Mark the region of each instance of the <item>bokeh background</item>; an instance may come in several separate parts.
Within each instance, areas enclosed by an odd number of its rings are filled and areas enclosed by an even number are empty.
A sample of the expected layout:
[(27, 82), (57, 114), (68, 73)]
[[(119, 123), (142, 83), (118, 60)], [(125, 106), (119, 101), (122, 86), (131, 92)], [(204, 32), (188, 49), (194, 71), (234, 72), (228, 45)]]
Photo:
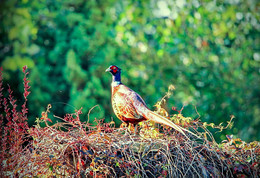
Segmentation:
[(215, 134), (218, 140), (224, 139), (226, 134), (233, 134), (247, 141), (260, 140), (260, 77), (260, 45), (259, 40), (260, 22), (260, 5), (258, 0), (222, 0), (216, 1), (204, 0), (200, 1), (195, 0), (87, 0), (5, 0), (0, 2), (0, 53), (1, 65), (4, 69), (5, 87), (9, 82), (19, 103), (23, 102), (22, 94), (23, 90), (21, 69), (26, 64), (30, 69), (29, 78), (32, 92), (29, 96), (29, 121), (32, 126), (36, 117), (40, 117), (41, 112), (45, 110), (48, 104), (52, 104), (51, 114), (62, 117), (66, 113), (73, 113), (75, 109), (83, 108), (82, 122), (88, 120), (88, 112), (93, 106), (97, 105), (89, 115), (91, 123), (95, 118), (110, 121), (112, 117), (116, 123), (121, 124), (113, 113), (110, 102), (110, 87), (111, 75), (103, 71), (112, 64), (116, 64), (122, 69), (122, 81), (141, 95), (151, 109), (155, 109), (154, 104), (164, 96), (172, 83), (176, 88), (166, 107), (170, 114), (177, 113), (170, 109), (175, 106), (179, 109), (186, 105), (182, 113), (186, 116), (197, 118), (196, 107), (202, 121), (217, 124), (228, 121), (231, 115), (235, 116), (234, 127), (221, 133)]

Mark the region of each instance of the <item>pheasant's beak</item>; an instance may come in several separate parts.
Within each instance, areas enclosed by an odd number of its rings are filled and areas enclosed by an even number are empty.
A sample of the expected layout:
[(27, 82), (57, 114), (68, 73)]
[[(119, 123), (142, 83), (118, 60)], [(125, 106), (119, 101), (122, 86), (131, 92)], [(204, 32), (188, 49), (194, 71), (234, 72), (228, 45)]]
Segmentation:
[(111, 70), (112, 69), (108, 68), (104, 71), (106, 72), (110, 72)]

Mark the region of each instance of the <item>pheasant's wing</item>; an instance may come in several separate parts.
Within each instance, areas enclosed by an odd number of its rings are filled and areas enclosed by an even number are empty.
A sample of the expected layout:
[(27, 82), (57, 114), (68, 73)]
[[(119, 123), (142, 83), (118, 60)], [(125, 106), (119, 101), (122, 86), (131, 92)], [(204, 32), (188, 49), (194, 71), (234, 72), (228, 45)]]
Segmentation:
[(141, 113), (139, 112), (140, 108), (147, 108), (146, 105), (141, 97), (136, 93), (134, 91), (123, 85), (119, 85), (118, 87), (119, 87), (113, 95), (112, 99), (113, 107), (116, 113), (117, 116), (117, 114), (121, 115), (126, 118), (131, 119), (139, 119), (143, 117)]

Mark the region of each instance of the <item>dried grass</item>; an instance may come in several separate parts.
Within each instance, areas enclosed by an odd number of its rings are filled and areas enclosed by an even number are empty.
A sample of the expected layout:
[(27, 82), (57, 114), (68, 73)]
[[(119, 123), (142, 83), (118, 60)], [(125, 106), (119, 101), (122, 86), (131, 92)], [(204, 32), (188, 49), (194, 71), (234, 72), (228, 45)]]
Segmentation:
[[(242, 155), (231, 156), (223, 149), (218, 148), (218, 145), (205, 139), (195, 140), (195, 138), (188, 140), (179, 133), (172, 131), (166, 133), (160, 133), (159, 138), (155, 138), (144, 136), (131, 134), (126, 128), (115, 128), (113, 123), (105, 123), (99, 122), (95, 127), (85, 123), (78, 124), (75, 118), (73, 124), (64, 121), (64, 122), (41, 128), (39, 124), (30, 129), (29, 133), (33, 138), (32, 145), (29, 145), (19, 156), (16, 156), (17, 164), (15, 169), (7, 171), (5, 175), (18, 175), (23, 177), (42, 176), (51, 176), (66, 177), (70, 176), (83, 177), (233, 177), (236, 173), (234, 167), (236, 169), (237, 157)], [(255, 177), (259, 174), (259, 170), (251, 168), (249, 164), (247, 164), (248, 172), (240, 172), (242, 174)], [(259, 143), (251, 152), (259, 162)], [(77, 114), (70, 116), (76, 118)], [(45, 122), (43, 118), (40, 122)], [(144, 128), (140, 128), (142, 132)]]

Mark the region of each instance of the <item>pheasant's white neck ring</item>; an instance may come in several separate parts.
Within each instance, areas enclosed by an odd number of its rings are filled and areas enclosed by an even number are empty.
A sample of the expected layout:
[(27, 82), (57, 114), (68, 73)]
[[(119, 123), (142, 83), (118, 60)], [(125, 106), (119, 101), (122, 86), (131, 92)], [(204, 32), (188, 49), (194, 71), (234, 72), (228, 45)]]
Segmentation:
[(113, 87), (117, 86), (121, 84), (121, 82), (117, 81), (113, 81), (111, 84), (112, 88)]

